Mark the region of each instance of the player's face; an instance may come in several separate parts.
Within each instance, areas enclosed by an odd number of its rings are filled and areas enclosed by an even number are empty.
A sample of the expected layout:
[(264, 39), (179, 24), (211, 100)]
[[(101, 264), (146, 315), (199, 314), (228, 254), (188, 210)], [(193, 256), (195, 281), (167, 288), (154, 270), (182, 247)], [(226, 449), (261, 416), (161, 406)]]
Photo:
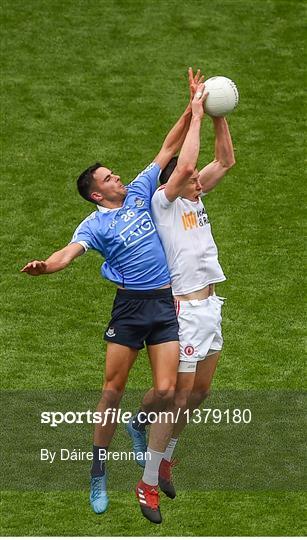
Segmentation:
[(105, 202), (117, 203), (121, 203), (125, 199), (126, 193), (126, 187), (121, 181), (120, 176), (116, 174), (108, 168), (104, 167), (99, 167), (94, 173), (95, 183), (93, 192), (91, 193), (91, 197), (98, 203), (102, 204)]
[(202, 191), (202, 187), (199, 181), (199, 173), (197, 169), (195, 169), (193, 174), (187, 182), (180, 194), (181, 196), (182, 197), (195, 202), (199, 199), (198, 198)]

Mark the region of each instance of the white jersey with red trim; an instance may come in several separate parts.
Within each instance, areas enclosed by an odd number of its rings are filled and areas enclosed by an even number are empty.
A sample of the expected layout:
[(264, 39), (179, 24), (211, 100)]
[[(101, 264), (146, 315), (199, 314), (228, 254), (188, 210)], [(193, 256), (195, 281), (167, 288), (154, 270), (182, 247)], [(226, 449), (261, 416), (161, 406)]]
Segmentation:
[(154, 194), (152, 200), (152, 212), (157, 229), (164, 248), (171, 278), (172, 287), (174, 295), (187, 294), (201, 289), (210, 284), (221, 282), (226, 279), (218, 260), (218, 250), (212, 235), (210, 222), (204, 206), (200, 198), (195, 202), (179, 197), (173, 202), (169, 202), (164, 192), (165, 186), (161, 186)]

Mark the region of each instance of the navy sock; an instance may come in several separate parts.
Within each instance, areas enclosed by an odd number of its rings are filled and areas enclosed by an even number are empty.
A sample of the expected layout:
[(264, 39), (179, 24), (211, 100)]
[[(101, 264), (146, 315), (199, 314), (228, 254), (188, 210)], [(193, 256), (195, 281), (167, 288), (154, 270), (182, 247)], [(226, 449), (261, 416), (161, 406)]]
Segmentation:
[(137, 431), (144, 432), (146, 427), (149, 423), (149, 421), (147, 419), (147, 413), (146, 413), (140, 409), (133, 418), (132, 420), (132, 424), (133, 428), (137, 430)]
[(93, 445), (93, 459), (91, 471), (91, 477), (94, 478), (92, 477), (104, 476), (105, 472), (105, 461), (106, 461), (105, 457), (101, 457), (107, 452), (108, 447), (104, 447)]

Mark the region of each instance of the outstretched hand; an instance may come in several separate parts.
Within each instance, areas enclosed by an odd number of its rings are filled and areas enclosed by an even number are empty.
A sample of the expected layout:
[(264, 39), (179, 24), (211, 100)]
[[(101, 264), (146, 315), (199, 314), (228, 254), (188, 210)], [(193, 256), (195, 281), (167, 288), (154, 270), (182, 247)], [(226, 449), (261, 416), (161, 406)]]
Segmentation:
[(192, 115), (198, 117), (202, 119), (204, 115), (204, 104), (207, 98), (209, 92), (205, 92), (205, 83), (201, 83), (197, 85), (195, 94), (191, 104), (192, 108)]
[(29, 275), (36, 276), (45, 273), (47, 266), (45, 261), (39, 261), (35, 260), (35, 261), (30, 262), (21, 269), (21, 272), (28, 273)]
[(197, 85), (204, 82), (204, 77), (205, 76), (201, 75), (201, 72), (199, 68), (194, 76), (193, 71), (193, 70), (190, 66), (188, 70), (188, 74), (190, 93), (190, 101), (191, 103), (193, 99), (197, 89)]

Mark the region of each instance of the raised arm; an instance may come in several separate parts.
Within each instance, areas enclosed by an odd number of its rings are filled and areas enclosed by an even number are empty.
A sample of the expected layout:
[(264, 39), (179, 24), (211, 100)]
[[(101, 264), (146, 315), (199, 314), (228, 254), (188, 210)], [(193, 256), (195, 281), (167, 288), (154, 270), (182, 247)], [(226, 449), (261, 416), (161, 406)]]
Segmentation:
[(199, 180), (202, 186), (203, 192), (207, 193), (213, 189), (225, 175), (230, 168), (234, 166), (235, 160), (233, 146), (231, 137), (228, 126), (227, 121), (224, 117), (212, 117), (215, 131), (215, 159), (201, 170), (200, 173)]
[(201, 74), (199, 69), (194, 76), (191, 66), (188, 71), (190, 95), (190, 100), (188, 105), (184, 112), (170, 131), (166, 137), (160, 150), (154, 161), (159, 165), (161, 169), (164, 169), (172, 157), (178, 152), (185, 140), (189, 128), (192, 115), (192, 101), (196, 91), (197, 85), (203, 82), (204, 77)]
[(73, 243), (66, 246), (62, 249), (53, 253), (48, 259), (41, 261), (35, 260), (29, 263), (20, 270), (23, 272), (33, 276), (37, 276), (43, 274), (47, 274), (56, 272), (61, 270), (68, 266), (75, 258), (83, 254), (85, 250), (79, 243)]
[(179, 155), (176, 167), (170, 177), (165, 187), (164, 193), (170, 202), (174, 201), (179, 195), (185, 183), (193, 174), (196, 167), (200, 148), (200, 133), (201, 123), (204, 116), (204, 108), (203, 104), (207, 97), (207, 95), (204, 90), (204, 84), (200, 84), (192, 102), (192, 116), (189, 129)]

